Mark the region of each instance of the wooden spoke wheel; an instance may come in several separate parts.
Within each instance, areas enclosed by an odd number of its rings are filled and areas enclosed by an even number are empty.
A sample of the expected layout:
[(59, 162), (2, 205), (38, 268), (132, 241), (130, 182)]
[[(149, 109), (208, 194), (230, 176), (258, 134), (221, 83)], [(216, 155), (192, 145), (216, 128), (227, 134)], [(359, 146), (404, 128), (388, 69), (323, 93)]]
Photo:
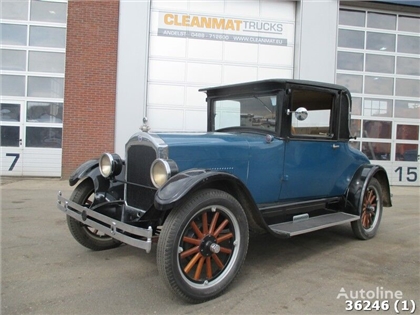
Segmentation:
[[(117, 247), (122, 243), (99, 231), (78, 221), (67, 215), (67, 222), (70, 232), (77, 242), (86, 247), (93, 250), (104, 250)], [(94, 192), (93, 183), (89, 178), (78, 185), (73, 192), (70, 198), (73, 201), (88, 208), (92, 205)]]
[(216, 190), (204, 190), (198, 192), (191, 198), (170, 213), (163, 227), (158, 244), (157, 260), (160, 273), (169, 287), (178, 295), (191, 302), (201, 302), (215, 297), (222, 293), (233, 280), (239, 271), (245, 257), (248, 245), (248, 228), (246, 216), (240, 204), (231, 196), (224, 192)]
[(374, 178), (372, 178), (363, 193), (363, 197), (361, 202), (360, 211), (360, 219), (356, 221), (352, 222), (352, 228), (355, 235), (357, 237), (364, 240), (369, 239), (375, 236), (379, 227), (380, 222), (382, 214), (382, 192), (381, 187), (378, 181)]

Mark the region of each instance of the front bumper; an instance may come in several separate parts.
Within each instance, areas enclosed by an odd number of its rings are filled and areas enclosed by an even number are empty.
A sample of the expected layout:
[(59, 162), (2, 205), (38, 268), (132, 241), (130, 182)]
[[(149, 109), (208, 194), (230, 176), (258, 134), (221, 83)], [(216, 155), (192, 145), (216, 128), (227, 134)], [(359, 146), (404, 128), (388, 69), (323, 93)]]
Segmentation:
[(82, 206), (63, 197), (60, 191), (58, 195), (57, 207), (67, 215), (75, 219), (80, 222), (98, 230), (99, 231), (117, 240), (135, 247), (143, 249), (148, 253), (150, 252), (152, 244), (153, 229), (150, 225), (148, 229), (133, 226), (114, 219)]

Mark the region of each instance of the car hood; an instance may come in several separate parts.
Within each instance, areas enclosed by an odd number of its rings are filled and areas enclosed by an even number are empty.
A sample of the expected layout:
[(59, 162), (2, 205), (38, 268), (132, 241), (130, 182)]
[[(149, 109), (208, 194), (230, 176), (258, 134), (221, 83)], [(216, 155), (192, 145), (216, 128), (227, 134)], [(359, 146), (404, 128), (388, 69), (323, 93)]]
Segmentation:
[(179, 134), (157, 134), (168, 146), (168, 156), (177, 163), (180, 171), (195, 168), (211, 169), (217, 171), (221, 171), (230, 173), (246, 181), (250, 155), (250, 142), (264, 142), (265, 137), (263, 135), (241, 134), (221, 133), (183, 134)]

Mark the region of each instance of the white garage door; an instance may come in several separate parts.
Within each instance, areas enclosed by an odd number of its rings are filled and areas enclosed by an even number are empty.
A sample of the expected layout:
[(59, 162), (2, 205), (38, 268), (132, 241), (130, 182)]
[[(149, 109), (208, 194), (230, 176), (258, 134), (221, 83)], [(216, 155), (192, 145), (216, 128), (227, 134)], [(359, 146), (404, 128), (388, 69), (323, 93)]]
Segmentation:
[(147, 113), (153, 131), (206, 131), (206, 111), (205, 94), (198, 92), (198, 88), (272, 78), (293, 78), (293, 68), (295, 16), (295, 2), (251, 1), (244, 2), (190, 1), (181, 2), (152, 2), (149, 53)]

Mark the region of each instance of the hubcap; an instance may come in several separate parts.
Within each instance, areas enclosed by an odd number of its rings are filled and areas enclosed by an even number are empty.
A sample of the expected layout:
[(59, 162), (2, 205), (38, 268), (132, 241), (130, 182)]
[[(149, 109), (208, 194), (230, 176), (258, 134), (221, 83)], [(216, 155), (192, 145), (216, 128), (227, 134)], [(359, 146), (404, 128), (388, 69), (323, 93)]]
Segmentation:
[(217, 239), (214, 236), (210, 235), (206, 235), (202, 240), (200, 246), (200, 252), (202, 256), (207, 257), (211, 256), (213, 253), (217, 253), (216, 254), (220, 252), (220, 247), (217, 243)]

